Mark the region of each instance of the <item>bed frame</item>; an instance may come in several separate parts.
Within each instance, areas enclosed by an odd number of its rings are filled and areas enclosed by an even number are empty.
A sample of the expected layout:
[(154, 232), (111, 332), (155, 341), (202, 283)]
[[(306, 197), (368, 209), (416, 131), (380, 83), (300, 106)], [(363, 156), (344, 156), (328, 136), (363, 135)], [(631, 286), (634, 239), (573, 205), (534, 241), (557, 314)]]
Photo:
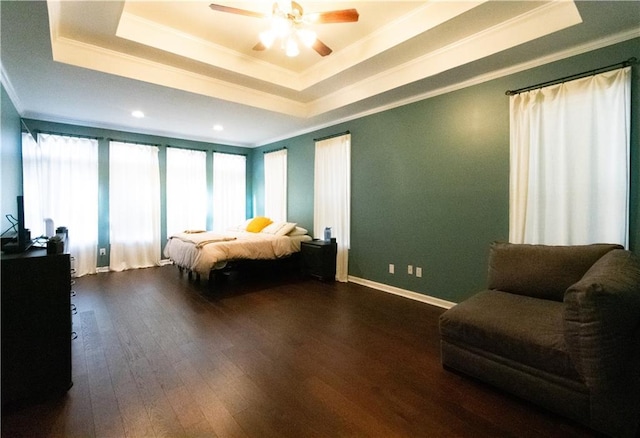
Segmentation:
[[(302, 261), (301, 252), (297, 252), (288, 256), (276, 259), (252, 260), (253, 259), (230, 260), (223, 268), (217, 269), (212, 269), (209, 273), (207, 282), (209, 289), (213, 289), (215, 285), (225, 280), (235, 273), (244, 274), (260, 272), (261, 274), (270, 273), (283, 274), (298, 273), (302, 273)], [(188, 281), (198, 284), (201, 282), (201, 274), (184, 267), (176, 265), (181, 277), (186, 273), (188, 277)]]

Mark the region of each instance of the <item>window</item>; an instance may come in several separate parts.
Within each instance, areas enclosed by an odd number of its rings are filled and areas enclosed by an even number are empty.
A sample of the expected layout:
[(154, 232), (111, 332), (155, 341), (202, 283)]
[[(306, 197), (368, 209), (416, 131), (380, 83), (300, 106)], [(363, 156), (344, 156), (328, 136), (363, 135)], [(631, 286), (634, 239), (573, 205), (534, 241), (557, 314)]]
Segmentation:
[(314, 181), (314, 236), (323, 236), (325, 227), (330, 227), (332, 231), (332, 236), (336, 238), (338, 249), (336, 268), (336, 277), (338, 281), (346, 282), (348, 278), (348, 251), (350, 243), (350, 134), (340, 136), (316, 142), (315, 148)]
[(110, 235), (111, 248), (110, 257), (110, 269), (114, 271), (158, 265), (160, 261), (160, 180), (158, 156), (158, 147), (111, 141), (110, 147), (109, 183)]
[(205, 230), (207, 226), (207, 191), (206, 168), (206, 152), (202, 151), (168, 147), (167, 152), (166, 194), (167, 236), (186, 230)]
[(233, 226), (236, 226), (246, 220), (246, 157), (242, 155), (238, 155), (221, 153), (213, 153), (213, 229), (219, 231), (223, 231)]
[(511, 162), (510, 191), (510, 241), (517, 243), (535, 243), (555, 245), (585, 244), (597, 242), (607, 242), (628, 245), (628, 226), (630, 119), (630, 89), (631, 69), (628, 67), (515, 95), (510, 98), (511, 117), (510, 132)]
[(281, 150), (270, 152), (264, 154), (265, 201), (265, 216), (270, 218), (274, 221), (287, 221), (287, 149), (281, 149)]
[(25, 215), (26, 227), (30, 229), (32, 238), (38, 237), (45, 234), (44, 218), (52, 219), (55, 227), (64, 226), (68, 228), (70, 237), (70, 251), (75, 259), (74, 267), (77, 277), (96, 272), (97, 260), (98, 225), (98, 141), (93, 139), (47, 134), (37, 134), (37, 141), (29, 134), (24, 133), (22, 137), (23, 169), (23, 191), (25, 203)]

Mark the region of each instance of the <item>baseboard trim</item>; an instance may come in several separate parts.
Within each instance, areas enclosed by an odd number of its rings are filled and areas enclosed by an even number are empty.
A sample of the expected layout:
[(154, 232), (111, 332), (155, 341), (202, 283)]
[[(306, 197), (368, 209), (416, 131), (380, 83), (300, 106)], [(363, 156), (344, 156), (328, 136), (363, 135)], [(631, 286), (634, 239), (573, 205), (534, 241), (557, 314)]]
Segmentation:
[(353, 276), (349, 276), (348, 279), (351, 282), (392, 294), (439, 307), (447, 309), (453, 307), (456, 303), (445, 300), (427, 295), (399, 288), (389, 285)]
[[(442, 308), (447, 309), (453, 307), (456, 303), (419, 293), (403, 289), (393, 286), (365, 279), (353, 276), (349, 276), (347, 281), (367, 287), (388, 293), (417, 301)], [(96, 271), (98, 273), (110, 272), (108, 265), (103, 267), (98, 267)], [(162, 259), (160, 262), (160, 267), (174, 263), (168, 259)]]
[[(97, 273), (106, 273), (110, 272), (110, 270), (109, 266), (100, 266), (102, 267), (97, 267), (96, 272)], [(173, 261), (169, 259), (161, 259), (158, 266), (164, 266), (173, 264)]]

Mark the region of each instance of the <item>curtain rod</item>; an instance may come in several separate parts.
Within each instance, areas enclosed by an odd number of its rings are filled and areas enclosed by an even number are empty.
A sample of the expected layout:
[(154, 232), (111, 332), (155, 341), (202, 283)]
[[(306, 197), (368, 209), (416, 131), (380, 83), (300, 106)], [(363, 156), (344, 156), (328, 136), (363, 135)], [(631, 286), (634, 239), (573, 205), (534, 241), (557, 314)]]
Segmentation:
[(207, 152), (207, 149), (200, 149), (192, 147), (186, 146), (180, 146), (168, 144), (167, 143), (166, 148), (170, 148), (177, 149), (194, 151), (203, 152)]
[(31, 135), (35, 140), (36, 136), (29, 127), (24, 120), (24, 119), (21, 118), (21, 123), (23, 127), (27, 132), (30, 136)]
[(536, 89), (565, 82), (571, 80), (578, 79), (600, 73), (603, 73), (612, 70), (629, 66), (637, 63), (637, 58), (633, 57), (625, 61), (614, 64), (608, 66), (595, 69), (557, 79), (526, 87), (515, 90), (508, 90), (504, 93), (509, 96)]
[(344, 135), (350, 134), (350, 131), (345, 131), (345, 132), (334, 134), (314, 139), (314, 142), (325, 140), (332, 138), (337, 137)]
[(267, 153), (277, 152), (283, 150), (287, 150), (287, 147), (281, 147), (281, 148), (265, 151), (263, 151), (263, 154), (269, 154)]
[(77, 134), (60, 133), (60, 132), (47, 131), (36, 129), (33, 130), (28, 127), (24, 121), (22, 121), (23, 126), (27, 131), (35, 139), (37, 134), (54, 135), (58, 136), (71, 137), (87, 139), (96, 140), (101, 140), (102, 137), (93, 136)]
[(123, 140), (115, 138), (106, 138), (107, 141), (111, 142), (111, 141), (115, 142), (124, 143), (132, 145), (148, 146), (153, 147), (158, 147), (163, 146), (159, 143), (152, 143), (136, 141), (127, 140)]
[(247, 157), (248, 155), (249, 154), (242, 153), (228, 152), (224, 152), (213, 150), (212, 149), (212, 153), (215, 154), (221, 154), (230, 155)]

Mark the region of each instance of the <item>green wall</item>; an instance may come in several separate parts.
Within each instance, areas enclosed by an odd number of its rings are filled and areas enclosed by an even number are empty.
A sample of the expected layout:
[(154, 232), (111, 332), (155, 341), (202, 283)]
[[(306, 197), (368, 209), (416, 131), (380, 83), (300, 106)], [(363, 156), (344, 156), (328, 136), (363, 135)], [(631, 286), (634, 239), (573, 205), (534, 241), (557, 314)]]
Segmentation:
[[(208, 197), (209, 201), (207, 222), (210, 229), (213, 223), (213, 206), (212, 202), (213, 184), (212, 179), (213, 171), (212, 160), (213, 152), (220, 152), (242, 154), (247, 155), (247, 215), (251, 217), (253, 210), (252, 200), (250, 194), (252, 190), (252, 180), (250, 176), (251, 162), (250, 149), (243, 148), (149, 135), (96, 128), (26, 119), (25, 123), (32, 132), (46, 132), (67, 135), (77, 135), (97, 138), (99, 146), (99, 192), (98, 196), (99, 214), (99, 248), (106, 248), (107, 252), (105, 256), (98, 255), (98, 267), (109, 266), (109, 226), (108, 222), (109, 212), (109, 141), (112, 140), (155, 145), (159, 147), (159, 157), (161, 181), (161, 199), (162, 205), (166, 205), (166, 146), (203, 150), (207, 151)], [(165, 209), (162, 207), (161, 228), (161, 246), (166, 242), (166, 218)]]
[[(263, 152), (284, 147), (288, 148), (288, 218), (313, 231), (313, 183), (314, 139), (349, 130), (352, 135), (352, 243), (350, 253), (350, 275), (458, 303), (484, 286), (489, 243), (508, 238), (509, 105), (505, 90), (518, 88), (622, 61), (634, 56), (640, 59), (640, 38), (629, 41), (408, 105), (253, 149), (248, 149), (168, 138), (32, 120), (25, 120), (32, 130), (97, 137), (100, 145), (100, 224), (99, 247), (108, 247), (108, 139), (160, 145), (162, 162), (166, 145), (207, 150), (236, 153), (248, 154), (247, 215), (264, 213)], [(9, 212), (4, 199), (13, 204), (16, 194), (22, 193), (21, 159), (19, 151), (20, 121), (16, 110), (2, 89), (2, 213)], [(633, 69), (632, 99), (630, 248), (637, 252), (640, 245), (640, 66)], [(407, 264), (423, 268), (423, 278), (406, 275)], [(108, 257), (99, 257), (98, 266), (108, 266)], [(388, 274), (389, 263), (396, 264), (396, 274)]]
[[(629, 41), (408, 105), (258, 148), (253, 151), (254, 199), (257, 214), (263, 213), (264, 197), (262, 152), (283, 147), (288, 147), (288, 218), (313, 230), (313, 172), (314, 138), (349, 130), (352, 136), (352, 217), (349, 275), (454, 302), (458, 302), (485, 287), (488, 245), (495, 240), (508, 240), (509, 140), (509, 100), (504, 92), (619, 62), (634, 56), (640, 59), (640, 38)], [(640, 107), (638, 96), (640, 81), (637, 65), (633, 74), (632, 99), (632, 184), (630, 226), (631, 249), (637, 250), (640, 240), (640, 149), (639, 145)], [(423, 278), (406, 275), (408, 264), (423, 268)], [(388, 274), (389, 263), (395, 264), (395, 274)]]
[(17, 218), (17, 211), (16, 196), (21, 195), (23, 191), (22, 180), (21, 130), (21, 124), (20, 117), (14, 105), (8, 95), (3, 84), (0, 91), (0, 111), (1, 115), (0, 124), (0, 184), (1, 190), (0, 205), (1, 221), (0, 232), (7, 230), (11, 225), (4, 215), (11, 214)]

